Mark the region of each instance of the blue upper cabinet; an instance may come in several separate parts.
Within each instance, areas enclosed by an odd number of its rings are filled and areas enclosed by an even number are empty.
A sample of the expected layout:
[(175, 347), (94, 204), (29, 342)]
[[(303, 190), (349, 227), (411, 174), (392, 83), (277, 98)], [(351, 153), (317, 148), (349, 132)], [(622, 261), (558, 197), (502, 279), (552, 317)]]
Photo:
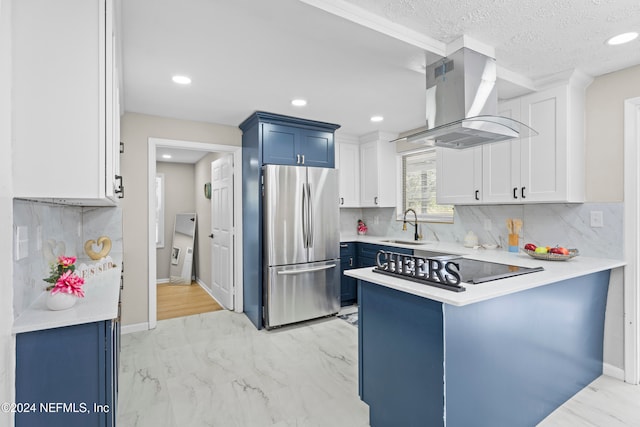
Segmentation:
[(334, 132), (340, 126), (332, 124), (260, 112), (256, 112), (255, 116), (262, 127), (262, 164), (275, 164), (335, 168), (335, 153)]

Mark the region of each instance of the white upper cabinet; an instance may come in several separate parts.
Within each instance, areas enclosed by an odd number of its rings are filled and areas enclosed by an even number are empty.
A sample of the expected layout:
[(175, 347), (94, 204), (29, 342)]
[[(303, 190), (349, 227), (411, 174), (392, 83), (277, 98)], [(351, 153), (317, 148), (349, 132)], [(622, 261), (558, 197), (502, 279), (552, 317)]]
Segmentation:
[(437, 147), (436, 152), (436, 199), (438, 204), (469, 204), (480, 203), (482, 200), (482, 147), (477, 147), (461, 150)]
[[(482, 203), (511, 203), (519, 200), (520, 184), (520, 138), (485, 145), (481, 148), (482, 168)], [(521, 100), (517, 99), (499, 103), (498, 115), (522, 121), (520, 116)]]
[(463, 150), (439, 149), (437, 172), (437, 193), (438, 203), (463, 204), (578, 202), (584, 202), (584, 91), (588, 81), (575, 78), (569, 83), (500, 103), (499, 114), (521, 121), (536, 131), (538, 135), (488, 144), (478, 148)]
[(389, 142), (397, 137), (395, 135), (379, 132), (375, 132), (361, 137), (360, 154), (360, 207), (396, 207), (396, 145)]
[(521, 202), (584, 202), (585, 188), (584, 163), (585, 159), (584, 140), (584, 84), (569, 84), (522, 97), (521, 114), (527, 124), (539, 133), (538, 136), (521, 139), (520, 170), (520, 194)]
[(336, 167), (339, 173), (339, 187), (340, 207), (350, 208), (351, 207), (360, 207), (360, 148), (357, 140), (352, 141), (348, 141), (343, 137), (336, 136)]
[(13, 3), (13, 89), (14, 101), (13, 188), (15, 197), (58, 201), (64, 203), (84, 205), (113, 205), (117, 199), (116, 181), (119, 165), (119, 126), (120, 112), (113, 0), (21, 0)]

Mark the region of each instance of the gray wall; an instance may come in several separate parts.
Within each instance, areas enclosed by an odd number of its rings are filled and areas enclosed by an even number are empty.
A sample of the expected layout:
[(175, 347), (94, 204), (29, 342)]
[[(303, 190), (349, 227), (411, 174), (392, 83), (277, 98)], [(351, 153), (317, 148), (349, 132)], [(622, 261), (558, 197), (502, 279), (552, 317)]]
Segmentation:
[(148, 138), (152, 137), (235, 146), (241, 146), (241, 131), (237, 127), (159, 117), (135, 113), (124, 113), (121, 124), (121, 140), (125, 142), (125, 152), (121, 157), (121, 172), (124, 177), (127, 193), (121, 204), (123, 209), (124, 251), (124, 262), (126, 266), (124, 277), (125, 287), (123, 292), (122, 321), (123, 325), (142, 324), (148, 322), (148, 292), (149, 286), (148, 267), (148, 184)]

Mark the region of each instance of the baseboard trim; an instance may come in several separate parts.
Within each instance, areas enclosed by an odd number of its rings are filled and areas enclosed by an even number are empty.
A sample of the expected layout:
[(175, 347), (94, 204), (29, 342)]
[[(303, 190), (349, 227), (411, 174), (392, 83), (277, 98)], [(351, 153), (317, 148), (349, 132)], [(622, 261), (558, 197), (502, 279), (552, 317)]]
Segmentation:
[(198, 278), (197, 277), (196, 282), (208, 295), (210, 295), (221, 307), (225, 308), (224, 307), (215, 297), (210, 290), (203, 281)]
[(603, 363), (603, 375), (606, 375), (613, 378), (623, 381), (625, 380), (624, 370), (622, 369), (606, 363)]
[(156, 280), (156, 284), (159, 284), (170, 283), (170, 279), (168, 278), (164, 278), (162, 279), (158, 279)]
[(149, 326), (149, 322), (142, 322), (144, 323), (140, 323), (128, 325), (122, 325), (121, 330), (121, 334), (127, 334), (137, 332), (146, 331), (150, 329)]

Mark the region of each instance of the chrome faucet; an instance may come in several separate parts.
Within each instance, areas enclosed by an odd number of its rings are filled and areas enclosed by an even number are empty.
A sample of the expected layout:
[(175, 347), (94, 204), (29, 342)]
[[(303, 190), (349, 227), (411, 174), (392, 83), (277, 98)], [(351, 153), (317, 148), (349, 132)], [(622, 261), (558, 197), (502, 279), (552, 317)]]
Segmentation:
[[(417, 215), (415, 211), (411, 207), (404, 212), (403, 219), (403, 231), (407, 231), (407, 222), (410, 224), (414, 225), (414, 240), (418, 241), (419, 239), (418, 228)], [(406, 216), (408, 212), (413, 212), (415, 218), (415, 222), (413, 224), (409, 221), (407, 221), (406, 217)]]

